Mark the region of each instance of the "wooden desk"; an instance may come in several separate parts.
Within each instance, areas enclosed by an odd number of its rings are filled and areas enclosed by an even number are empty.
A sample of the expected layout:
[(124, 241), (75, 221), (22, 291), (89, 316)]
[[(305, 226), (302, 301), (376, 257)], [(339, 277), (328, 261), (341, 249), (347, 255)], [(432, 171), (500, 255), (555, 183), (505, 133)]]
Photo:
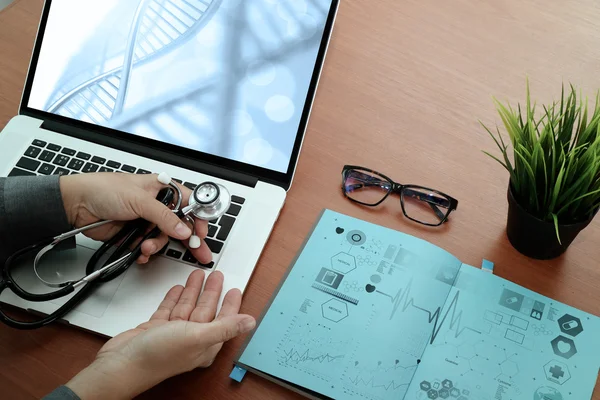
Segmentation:
[[(447, 249), (468, 264), (479, 265), (483, 256), (496, 262), (496, 274), (528, 288), (594, 314), (600, 316), (600, 224), (597, 220), (579, 236), (565, 257), (545, 262), (528, 260), (512, 249), (505, 235), (507, 173), (481, 153), (482, 149), (494, 150), (493, 144), (478, 124), (478, 118), (489, 124), (498, 121), (490, 96), (522, 102), (525, 94), (525, 77), (529, 76), (534, 97), (545, 103), (560, 94), (560, 83), (570, 81), (591, 95), (600, 85), (600, 9), (594, 0), (568, 2), (557, 0), (493, 0), (482, 1), (460, 0), (343, 0), (293, 187), (245, 296), (243, 312), (259, 315), (322, 208), (329, 208), (418, 236)], [(42, 396), (70, 378), (90, 362), (105, 340), (72, 328), (55, 326), (40, 331), (23, 333), (0, 327), (0, 392), (5, 399), (28, 399)], [(340, 193), (340, 172), (344, 163), (363, 165), (383, 172), (400, 181), (432, 186), (457, 197), (461, 203), (450, 224), (443, 229), (422, 229), (403, 218), (398, 204), (391, 201), (376, 211), (352, 205)], [(0, 128), (16, 114), (43, 0), (19, 0), (0, 14)], [(292, 393), (255, 376), (248, 376), (242, 385), (233, 384), (228, 377), (234, 357), (242, 342), (241, 338), (226, 345), (212, 368), (171, 379), (141, 397), (148, 398), (261, 399), (298, 398)], [(600, 399), (600, 385), (593, 398)]]

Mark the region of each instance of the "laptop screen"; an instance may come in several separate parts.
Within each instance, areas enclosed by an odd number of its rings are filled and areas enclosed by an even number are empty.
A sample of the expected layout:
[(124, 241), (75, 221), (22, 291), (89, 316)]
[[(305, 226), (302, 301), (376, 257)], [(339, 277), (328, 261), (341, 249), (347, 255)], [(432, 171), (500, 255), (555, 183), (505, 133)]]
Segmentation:
[(32, 109), (51, 113), (271, 170), (287, 173), (298, 135), (303, 135), (302, 117), (306, 107), (314, 71), (319, 67), (318, 55), (333, 0), (101, 0), (53, 0), (50, 8), (27, 106)]

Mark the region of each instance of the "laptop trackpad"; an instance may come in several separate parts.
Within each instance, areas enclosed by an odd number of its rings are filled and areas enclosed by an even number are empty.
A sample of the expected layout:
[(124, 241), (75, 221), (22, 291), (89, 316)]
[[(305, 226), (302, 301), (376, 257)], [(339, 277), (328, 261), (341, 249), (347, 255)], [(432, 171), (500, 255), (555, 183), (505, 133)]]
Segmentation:
[[(73, 249), (48, 253), (41, 261), (38, 271), (42, 279), (54, 283), (58, 283), (71, 280), (77, 280), (86, 275), (86, 266), (95, 251), (81, 246), (77, 246)], [(100, 285), (91, 293), (89, 297), (76, 306), (74, 310), (99, 318), (103, 316), (125, 275), (125, 273), (111, 281)], [(45, 285), (37, 278), (33, 270), (33, 261), (29, 258), (17, 264), (13, 270), (13, 276), (15, 280), (24, 290), (34, 293), (48, 293), (56, 290)], [(51, 303), (60, 306), (66, 303), (73, 295), (51, 301)]]

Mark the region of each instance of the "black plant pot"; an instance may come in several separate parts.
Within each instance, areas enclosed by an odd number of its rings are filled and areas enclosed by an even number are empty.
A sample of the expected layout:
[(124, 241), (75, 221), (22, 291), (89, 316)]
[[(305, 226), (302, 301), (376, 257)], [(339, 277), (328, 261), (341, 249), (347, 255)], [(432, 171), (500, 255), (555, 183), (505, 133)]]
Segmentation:
[(593, 218), (595, 214), (588, 219), (578, 223), (563, 225), (559, 224), (560, 243), (557, 238), (554, 223), (541, 220), (533, 216), (522, 207), (513, 196), (512, 190), (509, 185), (508, 196), (508, 200), (509, 206), (507, 224), (507, 233), (509, 240), (515, 249), (524, 255), (531, 258), (543, 260), (555, 258), (564, 253), (580, 231), (587, 227)]

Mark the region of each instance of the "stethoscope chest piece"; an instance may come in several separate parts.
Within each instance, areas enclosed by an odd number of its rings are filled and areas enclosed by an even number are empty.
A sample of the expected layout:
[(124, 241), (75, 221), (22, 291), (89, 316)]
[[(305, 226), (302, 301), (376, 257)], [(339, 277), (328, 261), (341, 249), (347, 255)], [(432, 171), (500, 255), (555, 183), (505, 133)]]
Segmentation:
[(231, 205), (231, 196), (228, 190), (224, 186), (211, 182), (204, 182), (195, 188), (189, 200), (189, 205), (193, 207), (192, 213), (196, 218), (209, 221), (212, 220), (217, 219), (224, 215)]

